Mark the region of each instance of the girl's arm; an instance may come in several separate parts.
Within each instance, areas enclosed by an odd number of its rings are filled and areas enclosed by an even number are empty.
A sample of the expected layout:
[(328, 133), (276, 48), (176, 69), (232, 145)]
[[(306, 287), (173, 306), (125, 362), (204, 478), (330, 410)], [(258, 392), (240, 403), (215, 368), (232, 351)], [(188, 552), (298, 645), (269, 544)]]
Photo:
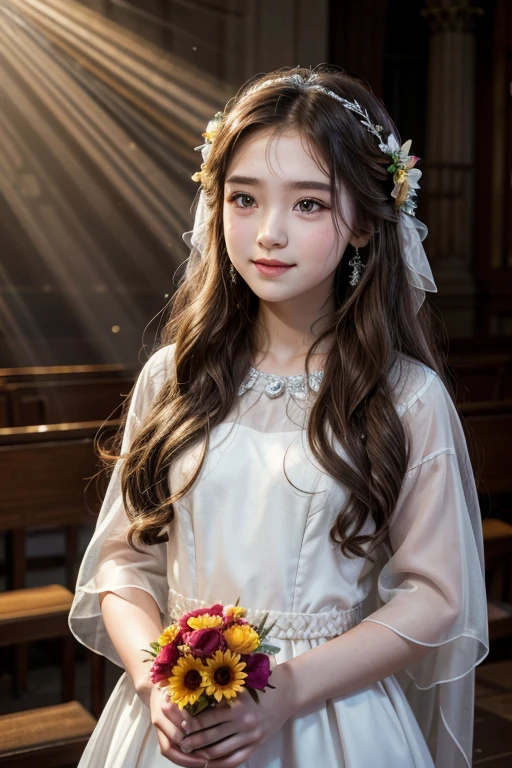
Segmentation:
[(100, 604), (105, 626), (114, 646), (130, 677), (139, 696), (150, 711), (151, 721), (156, 729), (161, 754), (177, 765), (187, 768), (203, 768), (205, 762), (196, 756), (182, 754), (179, 745), (185, 735), (183, 723), (189, 728), (193, 725), (193, 717), (185, 710), (180, 710), (177, 705), (167, 700), (164, 691), (152, 684), (149, 675), (150, 662), (144, 663), (144, 658), (151, 658), (141, 650), (149, 647), (149, 643), (160, 635), (163, 628), (158, 605), (152, 596), (145, 591), (137, 588), (124, 588), (122, 598), (118, 593), (108, 592), (100, 592)]
[(159, 637), (163, 629), (159, 608), (153, 597), (146, 591), (136, 588), (123, 588), (123, 596), (112, 592), (99, 593), (100, 606), (107, 631), (137, 692), (148, 707), (152, 686), (149, 676), (150, 661), (144, 663), (144, 659), (151, 659), (149, 655), (143, 653), (141, 649), (150, 648), (150, 642)]
[(289, 683), (295, 693), (292, 698), (295, 712), (300, 715), (300, 710), (328, 699), (347, 695), (373, 684), (393, 674), (426, 656), (433, 649), (428, 646), (422, 646), (403, 637), (386, 627), (376, 623), (363, 622), (347, 632), (284, 663), (288, 667)]

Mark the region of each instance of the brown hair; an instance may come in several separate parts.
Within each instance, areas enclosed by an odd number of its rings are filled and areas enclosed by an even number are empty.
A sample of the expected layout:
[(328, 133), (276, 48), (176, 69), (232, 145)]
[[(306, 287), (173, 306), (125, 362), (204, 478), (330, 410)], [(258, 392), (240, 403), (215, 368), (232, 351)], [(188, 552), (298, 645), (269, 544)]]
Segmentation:
[[(370, 552), (386, 538), (389, 518), (395, 508), (408, 462), (408, 438), (395, 407), (389, 381), (390, 370), (403, 354), (422, 362), (443, 376), (443, 363), (433, 341), (429, 309), (425, 302), (417, 314), (401, 251), (388, 157), (379, 149), (377, 139), (360, 123), (360, 118), (330, 96), (281, 81), (248, 94), (247, 90), (262, 80), (292, 74), (308, 76), (310, 69), (294, 68), (274, 72), (251, 82), (227, 105), (221, 129), (214, 140), (202, 180), (209, 216), (205, 253), (191, 262), (172, 299), (170, 315), (162, 333), (162, 345), (175, 343), (175, 375), (164, 384), (124, 460), (121, 477), (123, 498), (131, 523), (128, 538), (132, 547), (167, 540), (166, 526), (174, 520), (173, 504), (188, 492), (200, 473), (208, 448), (211, 429), (226, 419), (256, 351), (254, 334), (259, 299), (241, 278), (233, 285), (228, 274), (230, 263), (224, 237), (222, 212), (226, 169), (237, 144), (261, 128), (278, 132), (293, 128), (300, 133), (330, 176), (333, 208), (340, 215), (339, 187), (342, 183), (353, 201), (356, 232), (370, 235), (369, 243), (361, 254), (365, 267), (358, 285), (350, 286), (347, 252), (334, 273), (335, 309), (306, 356), (306, 371), (312, 354), (326, 338), (334, 339), (324, 366), (324, 377), (308, 421), (308, 440), (317, 461), (348, 490), (347, 501), (330, 532), (331, 540), (339, 544), (343, 555), (369, 557), (362, 545), (369, 543)], [(317, 67), (318, 83), (368, 110), (373, 123), (399, 138), (399, 133), (378, 98), (360, 81), (328, 66)], [(169, 466), (194, 443), (204, 441), (199, 466), (182, 489), (169, 488)], [(349, 463), (339, 456), (328, 437), (327, 425), (347, 452)], [(359, 535), (370, 512), (377, 526), (373, 536)]]

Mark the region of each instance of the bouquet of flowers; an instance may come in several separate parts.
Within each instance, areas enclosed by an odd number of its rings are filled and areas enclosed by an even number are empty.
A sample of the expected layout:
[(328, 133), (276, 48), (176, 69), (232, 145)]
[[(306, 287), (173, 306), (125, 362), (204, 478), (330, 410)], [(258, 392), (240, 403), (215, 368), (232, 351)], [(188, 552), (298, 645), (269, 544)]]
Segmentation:
[(208, 708), (213, 708), (224, 700), (231, 706), (238, 693), (246, 689), (255, 701), (259, 702), (258, 691), (264, 691), (266, 687), (275, 688), (267, 682), (271, 674), (269, 657), (279, 652), (280, 648), (265, 641), (274, 624), (265, 629), (268, 612), (263, 617), (258, 627), (245, 620), (246, 609), (238, 605), (238, 599), (236, 604), (225, 606), (220, 603), (183, 614), (177, 621), (166, 628), (156, 642), (150, 643), (151, 650), (144, 650), (152, 656), (150, 676), (153, 683), (167, 690), (170, 699), (183, 709), (195, 715)]

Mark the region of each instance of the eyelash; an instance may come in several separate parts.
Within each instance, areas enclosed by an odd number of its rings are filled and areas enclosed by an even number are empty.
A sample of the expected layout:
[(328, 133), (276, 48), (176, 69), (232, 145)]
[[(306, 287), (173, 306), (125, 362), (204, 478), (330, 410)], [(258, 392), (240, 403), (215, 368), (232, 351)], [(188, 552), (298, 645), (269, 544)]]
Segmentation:
[[(242, 197), (248, 197), (254, 200), (253, 196), (246, 193), (232, 193), (228, 198), (228, 202), (234, 203), (237, 198)], [(320, 206), (320, 209), (327, 209), (327, 206), (319, 201), (315, 200), (311, 198), (304, 198), (299, 200), (297, 204), (304, 202), (310, 202)], [(311, 215), (318, 212), (318, 209), (313, 211), (301, 211), (302, 214), (307, 215)], [(244, 210), (248, 210), (254, 206), (244, 206), (236, 205), (237, 208)]]

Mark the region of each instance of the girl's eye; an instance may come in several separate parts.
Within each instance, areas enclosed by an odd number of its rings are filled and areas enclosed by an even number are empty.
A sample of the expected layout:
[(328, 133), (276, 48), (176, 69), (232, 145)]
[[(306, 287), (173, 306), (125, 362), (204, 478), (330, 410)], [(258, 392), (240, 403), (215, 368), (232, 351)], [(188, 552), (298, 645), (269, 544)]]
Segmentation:
[(236, 207), (241, 208), (248, 208), (252, 207), (252, 203), (254, 202), (254, 198), (251, 195), (238, 193), (230, 196), (229, 198), (229, 202), (236, 202), (239, 198), (241, 202), (236, 204)]
[[(254, 207), (255, 200), (254, 197), (248, 194), (240, 193), (235, 193), (228, 198), (228, 202), (232, 202), (235, 203), (236, 207), (240, 209), (249, 209)], [(298, 202), (297, 204), (301, 213), (308, 214), (315, 213), (322, 209), (325, 209), (327, 206), (320, 202), (312, 199), (307, 198)]]
[[(318, 210), (327, 207), (319, 202), (312, 199), (302, 199), (297, 205), (301, 206), (300, 210), (303, 213), (309, 214), (317, 212)], [(320, 206), (316, 209), (313, 209), (313, 206)]]

